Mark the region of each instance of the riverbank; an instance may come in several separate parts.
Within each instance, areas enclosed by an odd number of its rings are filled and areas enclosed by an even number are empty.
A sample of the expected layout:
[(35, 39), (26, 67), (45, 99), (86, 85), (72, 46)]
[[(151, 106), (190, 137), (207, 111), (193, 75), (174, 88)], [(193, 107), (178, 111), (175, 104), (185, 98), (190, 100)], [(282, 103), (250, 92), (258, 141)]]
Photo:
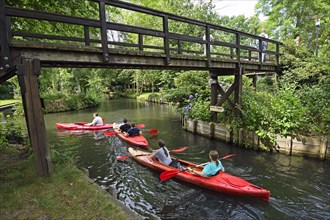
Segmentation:
[(31, 155), (27, 157), (27, 151), (11, 150), (7, 148), (4, 152), (1, 148), (0, 161), (0, 219), (116, 219), (120, 220), (131, 219), (143, 219), (143, 218), (125, 206), (115, 198), (101, 188), (79, 170), (73, 163), (68, 161), (59, 163), (54, 162), (54, 171), (51, 177), (37, 177), (34, 166), (34, 160)]
[(257, 151), (261, 150), (264, 151), (274, 151), (291, 156), (303, 156), (307, 157), (318, 158), (322, 160), (330, 159), (330, 143), (326, 137), (297, 135), (298, 136), (288, 136), (286, 137), (279, 135), (276, 136), (275, 144), (264, 142), (255, 132), (242, 128), (235, 134), (228, 128), (225, 125), (188, 118), (183, 115), (181, 117), (181, 122), (184, 129), (195, 134), (207, 137), (213, 139), (217, 139), (228, 143), (232, 143), (240, 147), (251, 149)]

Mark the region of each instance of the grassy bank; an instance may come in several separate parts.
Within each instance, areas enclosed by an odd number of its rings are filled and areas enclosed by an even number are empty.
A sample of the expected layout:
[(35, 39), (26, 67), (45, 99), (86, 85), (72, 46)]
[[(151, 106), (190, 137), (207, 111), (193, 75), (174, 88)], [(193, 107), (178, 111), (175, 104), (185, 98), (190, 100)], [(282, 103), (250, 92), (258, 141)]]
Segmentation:
[(12, 104), (16, 104), (14, 103), (21, 102), (19, 100), (11, 99), (7, 100), (0, 100), (0, 106), (3, 105)]
[(102, 190), (70, 162), (54, 164), (54, 172), (52, 176), (46, 178), (37, 177), (34, 165), (34, 161), (31, 156), (27, 159), (20, 159), (17, 152), (10, 152), (6, 151), (5, 153), (0, 153), (0, 219), (117, 219), (138, 219), (139, 217), (128, 211), (126, 207), (112, 197), (106, 192)]

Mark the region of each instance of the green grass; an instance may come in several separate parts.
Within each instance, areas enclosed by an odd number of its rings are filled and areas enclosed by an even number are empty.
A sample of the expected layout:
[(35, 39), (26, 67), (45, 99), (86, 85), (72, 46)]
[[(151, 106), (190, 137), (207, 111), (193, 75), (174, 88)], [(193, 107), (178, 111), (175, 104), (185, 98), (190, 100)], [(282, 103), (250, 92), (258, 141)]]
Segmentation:
[(147, 101), (151, 98), (149, 97), (152, 96), (152, 95), (156, 97), (155, 99), (159, 101), (160, 96), (161, 98), (161, 93), (159, 92), (155, 92), (153, 93), (144, 93), (138, 96), (137, 98), (138, 100)]
[(54, 164), (54, 172), (51, 177), (37, 177), (34, 165), (34, 160), (30, 158), (26, 160), (4, 160), (3, 153), (0, 158), (0, 219), (39, 219), (43, 218), (52, 219), (114, 219), (119, 220), (132, 218), (119, 206), (117, 201), (106, 192), (102, 190), (71, 163), (61, 164)]

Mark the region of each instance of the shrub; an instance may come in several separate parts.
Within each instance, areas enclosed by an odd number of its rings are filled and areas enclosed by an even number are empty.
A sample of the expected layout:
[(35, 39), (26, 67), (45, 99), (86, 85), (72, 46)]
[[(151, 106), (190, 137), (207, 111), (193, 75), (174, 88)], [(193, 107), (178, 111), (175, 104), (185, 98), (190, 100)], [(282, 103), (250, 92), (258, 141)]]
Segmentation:
[(298, 96), (295, 94), (293, 89), (285, 88), (274, 95), (263, 92), (257, 92), (253, 94), (247, 93), (243, 94), (243, 104), (242, 108), (243, 120), (244, 125), (250, 130), (256, 131), (259, 136), (268, 140), (274, 143), (276, 134), (287, 135), (297, 134), (300, 131), (304, 130), (306, 123), (305, 114), (306, 116), (306, 109), (302, 105)]
[(12, 117), (8, 116), (5, 122), (0, 123), (0, 146), (5, 147), (6, 147), (10, 144), (24, 144), (24, 140), (25, 141), (23, 137), (27, 134), (25, 122), (24, 120), (17, 120), (17, 117)]

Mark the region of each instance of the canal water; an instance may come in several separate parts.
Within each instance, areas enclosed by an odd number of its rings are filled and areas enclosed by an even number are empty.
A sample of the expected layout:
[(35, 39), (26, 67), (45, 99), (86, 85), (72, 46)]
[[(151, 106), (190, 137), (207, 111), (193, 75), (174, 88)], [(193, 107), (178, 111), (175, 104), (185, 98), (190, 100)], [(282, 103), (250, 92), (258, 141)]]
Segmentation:
[[(113, 99), (96, 108), (78, 111), (52, 114), (45, 115), (45, 119), (50, 145), (59, 151), (73, 151), (77, 155), (79, 165), (89, 170), (90, 177), (105, 190), (115, 188), (117, 192), (117, 198), (127, 206), (146, 217), (153, 213), (162, 219), (303, 219), (330, 219), (330, 162), (316, 159), (297, 157), (291, 157), (274, 153), (270, 154), (239, 148), (237, 146), (195, 135), (182, 129), (180, 122), (180, 116), (172, 106), (137, 101), (130, 99)], [(205, 189), (173, 179), (160, 183), (159, 178), (159, 173), (143, 166), (131, 159), (123, 161), (116, 161), (116, 155), (128, 155), (127, 150), (129, 144), (122, 142), (117, 136), (105, 137), (102, 132), (58, 131), (55, 126), (55, 122), (72, 122), (91, 121), (93, 112), (97, 112), (104, 118), (106, 123), (121, 122), (124, 116), (131, 122), (142, 123), (146, 125), (142, 131), (149, 142), (151, 149), (156, 149), (157, 139), (163, 139), (169, 149), (188, 147), (186, 151), (171, 155), (193, 162), (200, 163), (208, 161), (208, 152), (213, 149), (219, 150), (220, 157), (230, 154), (238, 154), (221, 162), (228, 173), (241, 177), (259, 186), (270, 190), (271, 196), (269, 203), (255, 198), (247, 198), (222, 194)], [(158, 135), (148, 133), (148, 129), (159, 129)]]

